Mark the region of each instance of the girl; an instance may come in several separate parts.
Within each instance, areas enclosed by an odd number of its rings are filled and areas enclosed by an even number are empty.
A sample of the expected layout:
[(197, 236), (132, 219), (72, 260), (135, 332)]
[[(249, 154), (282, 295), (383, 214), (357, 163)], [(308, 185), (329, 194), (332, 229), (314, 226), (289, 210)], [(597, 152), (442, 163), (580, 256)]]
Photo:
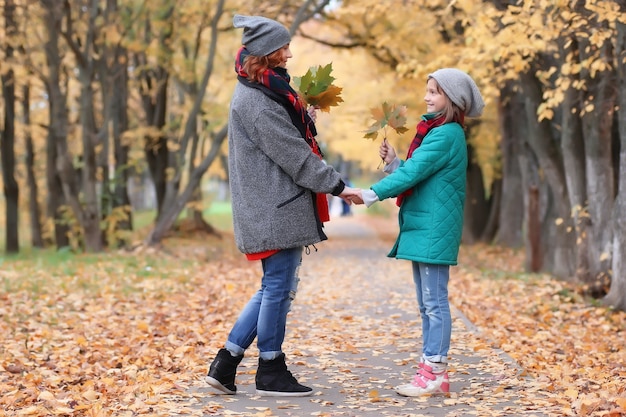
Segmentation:
[(418, 396), (430, 394), (444, 394), (449, 392), (447, 365), (451, 334), (451, 317), (448, 298), (449, 267), (456, 264), (463, 225), (467, 160), (466, 140), (463, 125), (465, 116), (476, 117), (482, 114), (484, 103), (477, 86), (469, 75), (457, 69), (447, 68), (437, 70), (428, 76), (425, 100), (427, 113), (423, 115), (417, 126), (417, 131), (404, 161), (397, 158), (394, 148), (384, 141), (378, 151), (386, 165), (384, 171), (390, 174), (361, 193), (361, 199), (368, 207), (377, 201), (396, 196), (399, 209), (399, 235), (388, 256), (411, 261), (423, 332), (422, 354), (417, 373), (411, 382), (397, 387), (395, 392), (404, 396)]

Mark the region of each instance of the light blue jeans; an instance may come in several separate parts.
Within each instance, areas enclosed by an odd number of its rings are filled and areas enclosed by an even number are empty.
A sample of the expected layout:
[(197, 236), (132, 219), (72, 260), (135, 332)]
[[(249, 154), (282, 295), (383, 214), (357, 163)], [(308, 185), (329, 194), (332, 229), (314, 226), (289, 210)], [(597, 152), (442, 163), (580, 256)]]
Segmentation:
[(256, 337), (261, 359), (272, 360), (279, 356), (282, 351), (282, 344), (284, 340), (287, 315), (296, 293), (299, 279), (298, 272), (302, 257), (303, 247), (296, 248), (283, 250), (269, 257), (262, 260), (263, 275), (260, 289), (255, 293), (241, 312), (228, 337), (225, 348), (236, 355), (241, 355), (252, 343)]
[(417, 299), (422, 322), (423, 344), (422, 353), (424, 358), (432, 362), (448, 363), (447, 357), (450, 344), (452, 323), (448, 297), (449, 265), (439, 265), (416, 262), (412, 262), (413, 276), (416, 288)]

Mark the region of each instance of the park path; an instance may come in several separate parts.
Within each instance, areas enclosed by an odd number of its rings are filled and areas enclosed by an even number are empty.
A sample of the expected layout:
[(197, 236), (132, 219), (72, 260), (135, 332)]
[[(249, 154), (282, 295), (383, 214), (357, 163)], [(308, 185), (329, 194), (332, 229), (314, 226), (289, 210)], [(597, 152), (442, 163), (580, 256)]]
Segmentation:
[(420, 327), (409, 262), (394, 260), (385, 256), (391, 244), (388, 237), (394, 233), (393, 222), (373, 229), (358, 212), (355, 216), (335, 218), (325, 227), (330, 240), (317, 245), (317, 250), (304, 257), (299, 291), (288, 322), (288, 332), (284, 347), (290, 369), (301, 382), (314, 388), (313, 396), (297, 398), (268, 398), (255, 396), (254, 375), (258, 359), (252, 348), (240, 366), (237, 378), (238, 394), (234, 396), (219, 395), (200, 380), (192, 389), (206, 415), (235, 416), (304, 416), (349, 417), (388, 416), (398, 417), (439, 416), (544, 416), (523, 388), (524, 379), (517, 364), (502, 352), (492, 348), (480, 338), (478, 330), (453, 306), (453, 333), (450, 354), (450, 376), (452, 393), (449, 397), (409, 398), (398, 396), (393, 389), (395, 385), (409, 381), (419, 357)]

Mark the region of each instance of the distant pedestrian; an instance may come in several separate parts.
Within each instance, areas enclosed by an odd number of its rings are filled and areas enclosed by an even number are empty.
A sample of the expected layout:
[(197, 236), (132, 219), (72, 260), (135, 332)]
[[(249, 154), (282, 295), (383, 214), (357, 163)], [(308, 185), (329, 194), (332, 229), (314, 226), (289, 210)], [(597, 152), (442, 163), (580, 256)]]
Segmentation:
[(228, 131), (229, 141), (229, 171), (235, 240), (239, 250), (251, 260), (260, 260), (263, 272), (259, 288), (241, 312), (226, 341), (211, 364), (206, 379), (210, 385), (226, 394), (236, 394), (235, 375), (245, 351), (256, 338), (259, 351), (259, 361), (255, 379), (257, 394), (263, 396), (305, 396), (312, 394), (312, 389), (299, 383), (287, 368), (282, 346), (285, 335), (287, 314), (297, 290), (299, 269), (304, 249), (326, 239), (322, 223), (329, 220), (327, 194), (344, 197), (355, 195), (356, 190), (345, 186), (340, 174), (331, 166), (324, 163), (315, 135), (315, 109), (309, 109), (289, 84), (290, 77), (286, 69), (287, 60), (292, 57), (290, 49), (290, 34), (282, 24), (264, 17), (235, 15), (233, 21), (235, 28), (243, 28), (242, 46), (236, 54), (235, 65), (238, 81), (231, 100)]
[(484, 103), (476, 84), (468, 74), (457, 69), (443, 68), (428, 75), (425, 99), (427, 113), (422, 116), (405, 160), (400, 160), (392, 146), (386, 140), (380, 145), (379, 154), (386, 164), (384, 170), (388, 175), (367, 190), (362, 190), (361, 198), (352, 200), (358, 203), (364, 202), (368, 207), (380, 200), (396, 196), (399, 209), (399, 235), (388, 256), (411, 261), (422, 325), (422, 353), (417, 372), (410, 383), (396, 387), (396, 393), (405, 396), (417, 396), (433, 394), (444, 394), (449, 392), (449, 381), (447, 367), (452, 324), (448, 296), (449, 271), (451, 265), (456, 265), (463, 227), (463, 217), (466, 187), (467, 147), (464, 129), (464, 117), (479, 117), (482, 113)]
[[(344, 199), (341, 200), (342, 206), (341, 216), (343, 217), (352, 215), (351, 208), (351, 204), (349, 204), (349, 202)], [(350, 187), (352, 187), (352, 184), (347, 175), (344, 179), (345, 184)]]

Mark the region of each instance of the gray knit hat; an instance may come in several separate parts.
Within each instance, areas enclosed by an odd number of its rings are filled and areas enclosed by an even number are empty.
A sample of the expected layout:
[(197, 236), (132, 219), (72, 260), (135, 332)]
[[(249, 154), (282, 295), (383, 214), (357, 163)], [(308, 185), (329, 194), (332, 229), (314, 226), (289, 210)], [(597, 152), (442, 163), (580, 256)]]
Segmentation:
[(265, 56), (281, 48), (291, 42), (291, 37), (288, 31), (283, 25), (276, 21), (271, 19), (259, 16), (245, 16), (236, 14), (233, 19), (234, 28), (244, 28), (242, 42), (251, 55), (258, 56)]
[(468, 74), (460, 70), (453, 68), (444, 68), (436, 71), (428, 75), (428, 78), (434, 78), (441, 88), (454, 104), (456, 104), (469, 117), (477, 117), (481, 115), (484, 107), (484, 102), (476, 84)]

